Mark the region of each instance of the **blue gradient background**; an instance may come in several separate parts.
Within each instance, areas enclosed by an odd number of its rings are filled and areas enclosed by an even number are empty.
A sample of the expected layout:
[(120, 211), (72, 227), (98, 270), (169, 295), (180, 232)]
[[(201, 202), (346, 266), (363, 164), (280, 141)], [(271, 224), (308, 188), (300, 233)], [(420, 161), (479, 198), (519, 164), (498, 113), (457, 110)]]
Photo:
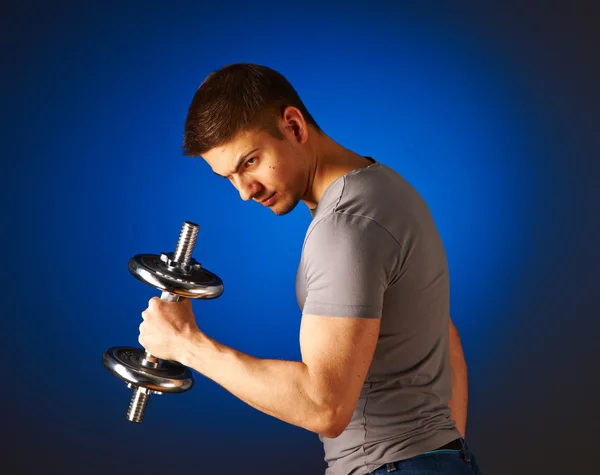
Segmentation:
[(192, 220), (202, 225), (195, 257), (225, 281), (225, 293), (217, 300), (193, 304), (201, 328), (217, 340), (259, 357), (298, 359), (299, 312), (294, 295), (295, 272), (309, 215), (303, 204), (286, 217), (276, 217), (256, 203), (243, 203), (228, 182), (216, 178), (202, 160), (181, 157), (183, 122), (194, 91), (209, 72), (231, 62), (256, 62), (274, 67), (289, 78), (323, 129), (341, 144), (392, 166), (415, 185), (429, 203), (446, 246), (451, 272), (452, 316), (461, 334), (469, 367), (470, 395), (468, 438), (487, 474), (568, 473), (591, 470), (597, 432), (598, 375), (599, 215), (598, 13), (585, 8), (576, 11), (477, 6), (450, 9), (447, 4), (374, 2), (360, 4), (303, 2), (259, 4), (177, 2), (173, 4), (58, 2), (53, 6), (24, 2), (6, 2), (0, 11), (2, 55), (2, 233), (4, 257), (1, 341), (4, 351), (0, 461), (2, 474), (210, 473), (310, 474), (324, 472), (323, 453), (317, 436), (255, 411), (198, 374), (195, 389), (182, 395), (153, 397), (142, 425), (125, 421), (130, 391), (102, 368), (101, 353), (110, 346), (136, 346), (140, 313), (156, 291), (131, 278), (126, 263), (134, 253), (172, 251), (183, 220)]

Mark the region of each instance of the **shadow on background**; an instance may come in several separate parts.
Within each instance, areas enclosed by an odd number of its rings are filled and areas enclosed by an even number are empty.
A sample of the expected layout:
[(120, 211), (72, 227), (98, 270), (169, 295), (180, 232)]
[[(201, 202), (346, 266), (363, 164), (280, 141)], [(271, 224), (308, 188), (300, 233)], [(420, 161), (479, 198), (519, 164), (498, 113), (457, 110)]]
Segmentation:
[(2, 5), (0, 12), (3, 63), (2, 174), (5, 264), (2, 342), (5, 358), (2, 398), (4, 436), (2, 463), (8, 474), (205, 473), (322, 474), (323, 452), (317, 436), (257, 412), (198, 374), (192, 392), (152, 398), (144, 424), (134, 425), (124, 419), (130, 391), (102, 368), (101, 353), (110, 346), (136, 346), (141, 311), (156, 292), (132, 279), (126, 261), (136, 253), (171, 251), (184, 219), (202, 225), (195, 257), (225, 281), (225, 293), (215, 301), (193, 304), (201, 328), (217, 340), (259, 357), (298, 359), (299, 312), (294, 295), (295, 272), (309, 215), (304, 206), (279, 219), (254, 203), (243, 203), (229, 184), (215, 177), (203, 160), (181, 157), (183, 122), (193, 94), (208, 72), (231, 62), (255, 62), (276, 68), (290, 79), (323, 129), (340, 143), (395, 168), (421, 192), (430, 205), (446, 246), (451, 272), (452, 316), (461, 333), (469, 367), (470, 393), (468, 439), (487, 474), (590, 473), (597, 432), (599, 251), (598, 168), (600, 16), (591, 10), (472, 7), (452, 10), (446, 5), (392, 6), (392, 2), (257, 4), (182, 2), (172, 5), (61, 2), (55, 6), (24, 1)]

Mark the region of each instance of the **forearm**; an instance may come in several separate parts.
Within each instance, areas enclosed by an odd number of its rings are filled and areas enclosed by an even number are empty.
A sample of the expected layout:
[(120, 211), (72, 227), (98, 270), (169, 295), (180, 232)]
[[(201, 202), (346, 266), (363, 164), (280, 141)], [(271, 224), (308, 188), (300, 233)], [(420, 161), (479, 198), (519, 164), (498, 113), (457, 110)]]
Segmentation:
[(454, 326), (450, 323), (450, 360), (452, 387), (452, 398), (449, 405), (451, 413), (451, 417), (455, 422), (458, 430), (464, 439), (466, 433), (468, 398), (468, 382), (467, 367), (458, 332)]
[(320, 434), (327, 435), (333, 415), (329, 407), (312, 384), (308, 368), (303, 362), (298, 362), (256, 358), (221, 344), (205, 336), (189, 341), (185, 346), (185, 356), (181, 358), (183, 364), (190, 367), (212, 380), (249, 405), (267, 414), (286, 422)]
[(453, 366), (451, 362), (452, 386), (452, 398), (449, 405), (451, 413), (451, 417), (455, 422), (458, 430), (463, 438), (465, 438), (467, 417), (468, 395), (468, 391), (467, 372), (466, 365), (456, 362)]

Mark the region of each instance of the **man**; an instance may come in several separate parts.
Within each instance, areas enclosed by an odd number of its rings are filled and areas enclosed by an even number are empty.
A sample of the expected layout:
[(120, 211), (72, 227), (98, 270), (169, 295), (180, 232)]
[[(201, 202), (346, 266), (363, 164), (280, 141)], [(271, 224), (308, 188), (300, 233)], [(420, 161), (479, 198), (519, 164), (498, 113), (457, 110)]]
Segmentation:
[(208, 377), (251, 406), (267, 414), (319, 434), (324, 446), (328, 475), (356, 475), (420, 469), (420, 473), (479, 473), (472, 453), (463, 441), (466, 425), (467, 389), (466, 368), (458, 334), (449, 317), (449, 279), (445, 252), (429, 210), (420, 196), (399, 174), (374, 159), (361, 156), (339, 145), (322, 131), (289, 82), (281, 74), (269, 68), (251, 64), (231, 64), (209, 75), (195, 94), (185, 124), (184, 154), (203, 157), (217, 175), (229, 180), (244, 200), (256, 200), (279, 216), (291, 212), (301, 200), (314, 216), (305, 238), (297, 279), (297, 300), (303, 313), (300, 334), (302, 362), (258, 359), (225, 346), (204, 334), (197, 326), (189, 299), (172, 304), (153, 297), (144, 313), (138, 342), (156, 357), (179, 361)]

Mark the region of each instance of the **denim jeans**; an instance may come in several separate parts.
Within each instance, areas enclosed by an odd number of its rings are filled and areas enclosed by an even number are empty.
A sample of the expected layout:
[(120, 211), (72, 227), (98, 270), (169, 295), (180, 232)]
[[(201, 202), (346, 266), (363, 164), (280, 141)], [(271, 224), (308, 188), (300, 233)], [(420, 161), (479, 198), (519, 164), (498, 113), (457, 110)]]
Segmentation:
[(440, 474), (447, 475), (484, 475), (478, 466), (474, 455), (464, 440), (462, 450), (434, 450), (411, 458), (396, 462), (388, 463), (369, 473), (368, 475), (387, 475), (391, 473), (395, 475), (436, 475)]

